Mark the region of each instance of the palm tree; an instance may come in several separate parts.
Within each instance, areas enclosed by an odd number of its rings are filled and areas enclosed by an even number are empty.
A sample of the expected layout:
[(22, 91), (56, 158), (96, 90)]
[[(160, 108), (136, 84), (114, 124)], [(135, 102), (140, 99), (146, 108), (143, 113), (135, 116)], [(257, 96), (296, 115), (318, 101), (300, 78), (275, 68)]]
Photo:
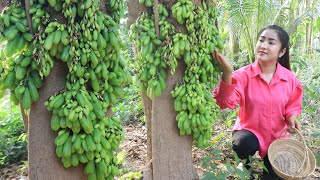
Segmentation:
[[(290, 33), (288, 34), (295, 32), (297, 27), (306, 17), (310, 17), (310, 8), (307, 10), (301, 8), (302, 5), (301, 0), (285, 0), (284, 2), (276, 0), (225, 0), (219, 2), (219, 6), (224, 8), (229, 16), (223, 20), (227, 21), (231, 33), (230, 37), (238, 37), (238, 41), (232, 39), (232, 44), (236, 44), (239, 43), (240, 45), (239, 51), (242, 50), (242, 51), (246, 50), (248, 54), (248, 63), (252, 63), (254, 59), (254, 46), (259, 30), (268, 25), (272, 24), (276, 24), (286, 29)], [(316, 8), (317, 0), (312, 0), (312, 9)], [(311, 36), (308, 36), (310, 40)]]

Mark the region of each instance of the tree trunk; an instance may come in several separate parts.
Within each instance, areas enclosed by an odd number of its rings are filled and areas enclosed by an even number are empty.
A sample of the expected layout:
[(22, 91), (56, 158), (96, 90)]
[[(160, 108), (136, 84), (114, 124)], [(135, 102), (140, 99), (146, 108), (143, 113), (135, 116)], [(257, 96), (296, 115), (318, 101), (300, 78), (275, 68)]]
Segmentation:
[(171, 95), (171, 92), (176, 84), (181, 81), (185, 70), (185, 65), (181, 59), (178, 63), (178, 67), (174, 76), (169, 76), (166, 81), (168, 87), (163, 91), (161, 96), (153, 99), (152, 104), (152, 140), (152, 154), (153, 176), (154, 180), (162, 179), (179, 180), (183, 179), (186, 180), (197, 179), (197, 176), (192, 165), (192, 136), (179, 136), (179, 130), (177, 125), (176, 116), (177, 114), (174, 109), (173, 105), (174, 100)]
[(234, 26), (230, 25), (229, 28), (230, 26), (230, 42), (232, 46), (231, 45), (232, 49), (232, 52), (234, 56), (234, 61), (237, 62), (239, 58), (240, 45), (239, 44), (239, 37), (238, 39), (237, 34)]
[(147, 120), (146, 123), (148, 131), (147, 132), (147, 144), (149, 144), (149, 146), (147, 148), (147, 162), (149, 162), (152, 158), (152, 142), (151, 138), (152, 132), (152, 121), (151, 123), (152, 117), (151, 119), (152, 111), (152, 100), (148, 97), (147, 96), (145, 91), (141, 90), (141, 93), (143, 101), (145, 116)]
[(311, 13), (312, 15), (310, 19), (310, 23), (309, 36), (309, 42), (308, 51), (306, 52), (311, 53), (312, 53), (313, 45), (312, 40), (313, 40), (312, 36), (313, 32), (313, 24), (315, 13), (315, 8), (316, 8), (315, 6), (317, 2), (317, 0), (313, 0), (311, 6)]
[(7, 5), (7, 1), (5, 0), (0, 0), (0, 13), (1, 15), (3, 10)]
[(152, 100), (147, 96), (146, 91), (141, 89), (140, 92), (141, 97), (144, 108), (144, 112), (145, 116), (147, 131), (147, 152), (146, 163), (143, 174), (144, 177), (152, 177), (152, 155), (152, 116), (151, 118), (152, 112)]
[(57, 156), (55, 152), (56, 146), (55, 148), (54, 140), (57, 134), (57, 133), (52, 131), (50, 123), (52, 113), (48, 111), (44, 105), (44, 102), (52, 95), (65, 87), (65, 79), (67, 72), (67, 66), (60, 61), (56, 61), (54, 67), (51, 72), (49, 76), (44, 80), (43, 85), (39, 90), (40, 99), (32, 104), (30, 114), (29, 126), (28, 147), (28, 153), (29, 165), (28, 174), (30, 180), (76, 180), (83, 180), (87, 178), (83, 172), (83, 166), (71, 167), (67, 169), (63, 167), (61, 160)]
[[(313, 25), (309, 22), (306, 23), (306, 28), (305, 43), (305, 52), (309, 53), (308, 52), (310, 47), (310, 32), (309, 34), (310, 30), (310, 26), (311, 26)], [(306, 11), (309, 11), (310, 9), (310, 3), (307, 1), (305, 1)]]
[[(176, 117), (177, 114), (174, 109), (173, 104), (174, 100), (170, 94), (177, 82), (181, 81), (185, 70), (184, 62), (180, 60), (175, 74), (171, 77), (168, 72), (166, 82), (167, 86), (165, 90), (163, 90), (162, 95), (151, 100), (146, 95), (146, 91), (141, 91), (141, 95), (144, 107), (147, 127), (148, 128), (147, 133), (148, 136), (147, 141), (147, 160), (143, 175), (144, 180), (157, 180), (161, 179), (178, 180), (199, 179), (192, 164), (192, 136), (180, 136), (177, 124)], [(128, 26), (130, 26), (138, 17), (142, 11), (147, 11), (146, 7), (141, 5), (136, 1), (127, 0), (128, 8)], [(172, 5), (173, 1), (163, 1), (163, 3)], [(181, 27), (177, 27), (176, 28), (181, 29)]]

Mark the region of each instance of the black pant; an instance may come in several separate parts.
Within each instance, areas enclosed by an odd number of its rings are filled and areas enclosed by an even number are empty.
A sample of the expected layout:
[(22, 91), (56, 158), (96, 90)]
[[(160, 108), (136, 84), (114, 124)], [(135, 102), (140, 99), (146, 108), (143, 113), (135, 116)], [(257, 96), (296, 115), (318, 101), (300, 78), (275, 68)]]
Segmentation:
[[(247, 163), (248, 161), (249, 156), (253, 156), (259, 149), (259, 142), (256, 136), (251, 132), (247, 130), (241, 130), (233, 133), (232, 140), (233, 149), (237, 154), (240, 159), (247, 159)], [(281, 180), (281, 178), (275, 174), (275, 173), (272, 168), (267, 155), (262, 159), (264, 160), (264, 164), (268, 170), (268, 172), (267, 173), (264, 169), (263, 174), (263, 180)]]

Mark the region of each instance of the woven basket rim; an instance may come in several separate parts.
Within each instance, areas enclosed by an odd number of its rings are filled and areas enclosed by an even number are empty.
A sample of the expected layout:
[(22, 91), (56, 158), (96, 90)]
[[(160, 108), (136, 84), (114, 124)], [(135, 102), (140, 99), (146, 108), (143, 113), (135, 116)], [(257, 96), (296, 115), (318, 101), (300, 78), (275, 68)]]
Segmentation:
[[(316, 166), (316, 162), (315, 157), (311, 150), (307, 147), (304, 140), (302, 136), (298, 130), (295, 130), (297, 131), (300, 138), (301, 142), (295, 139), (289, 138), (282, 138), (278, 139), (271, 143), (271, 144), (268, 149), (268, 155), (272, 168), (277, 175), (281, 177), (286, 179), (289, 178), (302, 178), (306, 177), (310, 175), (314, 172)], [(289, 174), (280, 170), (274, 163), (274, 159), (275, 159), (274, 155), (281, 153), (281, 151), (284, 151), (289, 148), (294, 148), (295, 150), (289, 152), (293, 153), (297, 153), (301, 154), (296, 156), (296, 157), (301, 160), (300, 162), (300, 166), (298, 170), (298, 174), (295, 175)], [(303, 161), (302, 159), (301, 157), (303, 157)]]

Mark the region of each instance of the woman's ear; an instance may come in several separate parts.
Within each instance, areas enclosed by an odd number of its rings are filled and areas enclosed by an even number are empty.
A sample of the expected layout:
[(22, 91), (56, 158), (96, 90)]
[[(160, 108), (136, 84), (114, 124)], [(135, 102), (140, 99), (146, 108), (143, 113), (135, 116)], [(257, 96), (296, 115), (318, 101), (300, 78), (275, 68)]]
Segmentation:
[(281, 58), (286, 52), (286, 48), (283, 48), (279, 53), (279, 58)]

